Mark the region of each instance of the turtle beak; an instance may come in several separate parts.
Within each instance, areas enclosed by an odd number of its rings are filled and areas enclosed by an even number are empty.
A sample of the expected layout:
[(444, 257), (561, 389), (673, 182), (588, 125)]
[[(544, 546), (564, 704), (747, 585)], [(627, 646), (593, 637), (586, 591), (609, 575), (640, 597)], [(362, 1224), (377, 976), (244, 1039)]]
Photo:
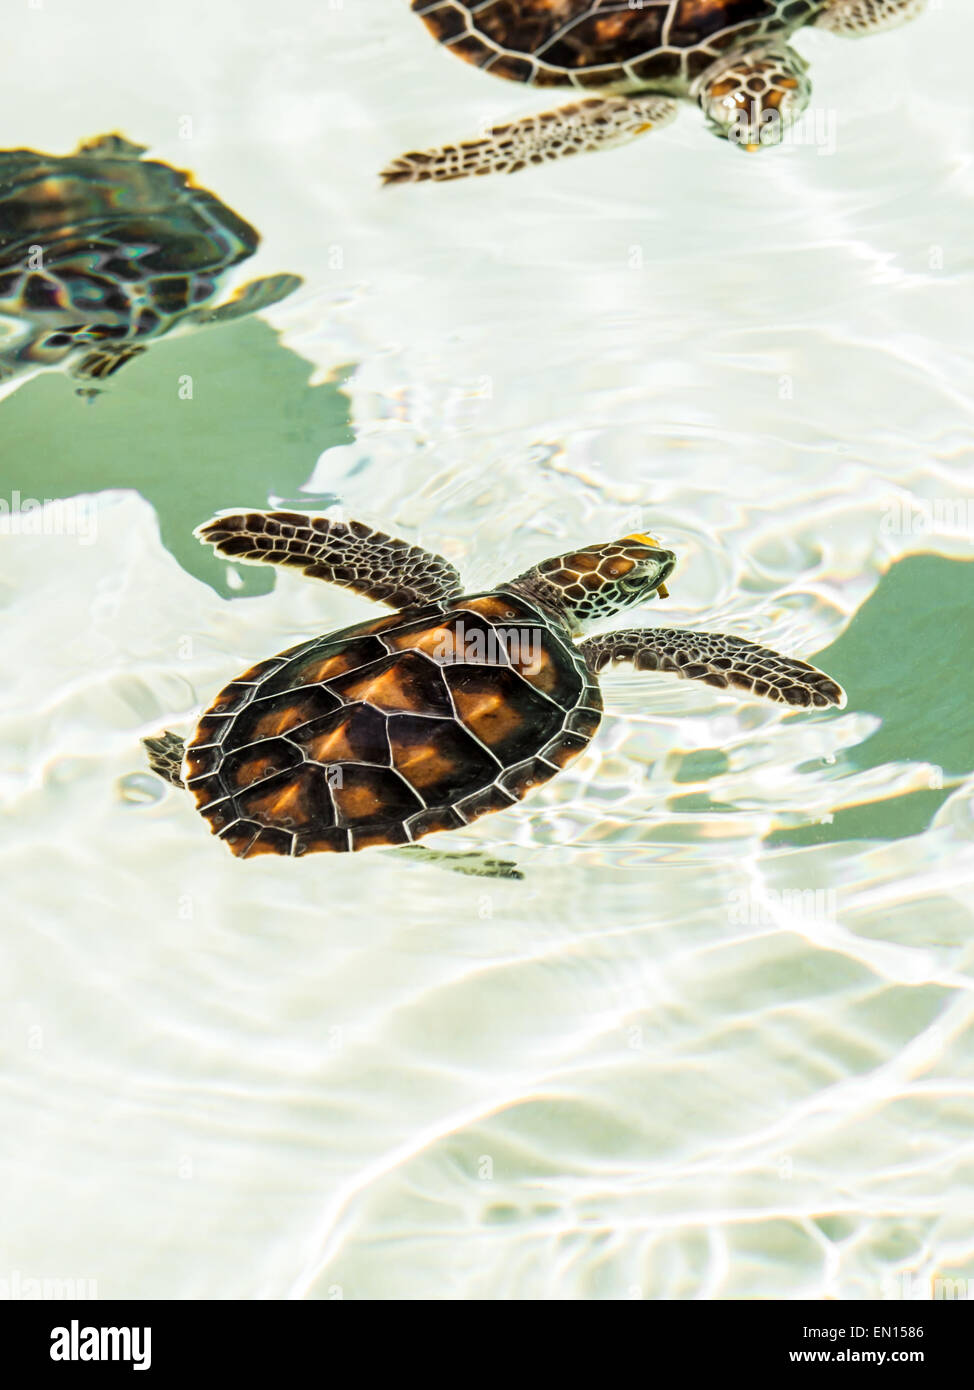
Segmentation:
[(660, 584), (655, 591), (658, 598), (665, 599), (669, 597), (669, 592), (665, 584)]

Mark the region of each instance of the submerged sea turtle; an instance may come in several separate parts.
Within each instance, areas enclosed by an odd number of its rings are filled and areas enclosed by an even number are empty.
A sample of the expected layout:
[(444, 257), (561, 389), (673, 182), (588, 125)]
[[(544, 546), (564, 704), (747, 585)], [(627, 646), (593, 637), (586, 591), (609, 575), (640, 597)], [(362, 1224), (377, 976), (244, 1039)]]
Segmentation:
[[(796, 707), (823, 708), (846, 702), (841, 687), (817, 668), (733, 636), (666, 629), (627, 629), (575, 642), (584, 626), (665, 591), (676, 557), (646, 534), (574, 549), (544, 562), (488, 592), (464, 595), (459, 575), (446, 559), (365, 526), (287, 512), (222, 515), (198, 529), (198, 537), (232, 560), (287, 565), (394, 607), (397, 613), (313, 638), (253, 667), (226, 686), (203, 716), (187, 747), (173, 732), (145, 740), (153, 770), (194, 794), (198, 809), (236, 856), (356, 851), (373, 846), (408, 846), (434, 831), (458, 829), (487, 812), (502, 810), (553, 776), (585, 748), (600, 724), (602, 703), (597, 674), (612, 660), (745, 691)], [(465, 872), (510, 874), (510, 866), (436, 853)]]
[(812, 93), (805, 62), (788, 44), (792, 33), (810, 23), (847, 37), (870, 35), (914, 18), (924, 9), (927, 0), (410, 0), (412, 8), (443, 47), (493, 75), (541, 87), (568, 87), (599, 95), (490, 129), (479, 139), (403, 155), (381, 173), (385, 183), (451, 179), (509, 171), (620, 143), (675, 118), (680, 98), (699, 102), (713, 132), (752, 151), (781, 141), (784, 129), (804, 111)]
[(73, 155), (55, 156), (24, 149), (0, 151), (0, 382), (37, 368), (67, 366), (83, 382), (105, 378), (173, 327), (225, 322), (281, 301), (302, 283), (296, 275), (280, 274), (249, 282), (220, 306), (212, 303), (224, 273), (255, 253), (259, 240), (257, 231), (184, 172), (161, 162), (142, 160), (143, 148), (114, 133), (83, 143)]

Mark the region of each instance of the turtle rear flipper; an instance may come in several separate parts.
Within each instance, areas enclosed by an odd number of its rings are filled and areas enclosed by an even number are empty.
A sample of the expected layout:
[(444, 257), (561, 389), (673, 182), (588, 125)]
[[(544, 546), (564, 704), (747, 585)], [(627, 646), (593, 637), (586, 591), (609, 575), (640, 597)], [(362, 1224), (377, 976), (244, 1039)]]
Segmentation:
[(129, 361), (145, 353), (146, 348), (129, 344), (120, 344), (113, 348), (103, 346), (87, 354), (71, 368), (71, 377), (81, 381), (101, 381), (113, 375)]
[(208, 325), (229, 322), (266, 309), (286, 298), (302, 285), (303, 278), (295, 274), (283, 273), (252, 280), (240, 287), (229, 300), (216, 306), (203, 308), (191, 315), (192, 321), (199, 325)]
[(182, 788), (184, 784), (181, 774), (185, 747), (185, 741), (171, 731), (165, 730), (161, 735), (142, 739), (143, 744), (148, 754), (148, 759), (151, 770), (173, 785)]

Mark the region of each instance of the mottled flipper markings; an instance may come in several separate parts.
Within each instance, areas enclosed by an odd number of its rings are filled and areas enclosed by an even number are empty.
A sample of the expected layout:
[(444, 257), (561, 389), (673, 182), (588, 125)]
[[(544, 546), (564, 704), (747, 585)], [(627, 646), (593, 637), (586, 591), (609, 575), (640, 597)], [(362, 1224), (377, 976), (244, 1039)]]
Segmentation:
[(683, 630), (629, 629), (590, 638), (579, 645), (596, 674), (612, 661), (627, 661), (637, 669), (670, 673), (685, 679), (697, 679), (714, 687), (746, 690), (770, 700), (804, 708), (844, 707), (846, 695), (836, 682), (812, 665), (733, 636)]
[(920, 16), (927, 7), (927, 0), (833, 0), (812, 23), (841, 37), (867, 37), (899, 26)]
[(345, 522), (287, 512), (249, 512), (217, 517), (196, 530), (197, 536), (227, 558), (238, 562), (277, 564), (301, 569), (305, 574), (330, 582), (397, 609), (449, 599), (461, 593), (460, 575), (447, 559), (355, 521)]
[(456, 144), (406, 154), (391, 162), (380, 174), (385, 184), (427, 181), (445, 181), (494, 173), (513, 173), (527, 167), (628, 142), (645, 131), (668, 124), (677, 114), (678, 104), (666, 96), (652, 95), (639, 97), (610, 96), (590, 98), (488, 129), (484, 136)]

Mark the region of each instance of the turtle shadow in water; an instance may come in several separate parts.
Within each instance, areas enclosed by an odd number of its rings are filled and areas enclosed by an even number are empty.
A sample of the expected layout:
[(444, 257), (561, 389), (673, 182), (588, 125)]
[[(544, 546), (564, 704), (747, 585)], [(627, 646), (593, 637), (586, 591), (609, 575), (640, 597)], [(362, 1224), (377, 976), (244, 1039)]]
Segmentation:
[(78, 399), (62, 373), (42, 373), (0, 404), (0, 493), (44, 500), (114, 489), (136, 489), (156, 508), (162, 542), (185, 570), (228, 598), (269, 592), (275, 581), (273, 568), (239, 567), (239, 585), (228, 588), (226, 562), (194, 539), (193, 528), (227, 506), (265, 508), (270, 497), (296, 499), (324, 449), (353, 442), (348, 399), (340, 388), (353, 368), (338, 368), (330, 382), (309, 386), (310, 364), (281, 345), (273, 329), (254, 318), (217, 331), (158, 341), (146, 357), (129, 363), (109, 389), (86, 403)]
[(974, 723), (970, 716), (970, 653), (974, 646), (974, 563), (922, 552), (905, 557), (890, 567), (843, 634), (815, 658), (847, 688), (851, 709), (877, 716), (881, 724), (867, 739), (840, 754), (840, 769), (851, 773), (887, 765), (929, 763), (933, 771), (931, 787), (839, 808), (830, 823), (778, 829), (764, 841), (768, 847), (808, 845), (859, 839), (894, 840), (923, 833), (957, 784), (974, 770)]

